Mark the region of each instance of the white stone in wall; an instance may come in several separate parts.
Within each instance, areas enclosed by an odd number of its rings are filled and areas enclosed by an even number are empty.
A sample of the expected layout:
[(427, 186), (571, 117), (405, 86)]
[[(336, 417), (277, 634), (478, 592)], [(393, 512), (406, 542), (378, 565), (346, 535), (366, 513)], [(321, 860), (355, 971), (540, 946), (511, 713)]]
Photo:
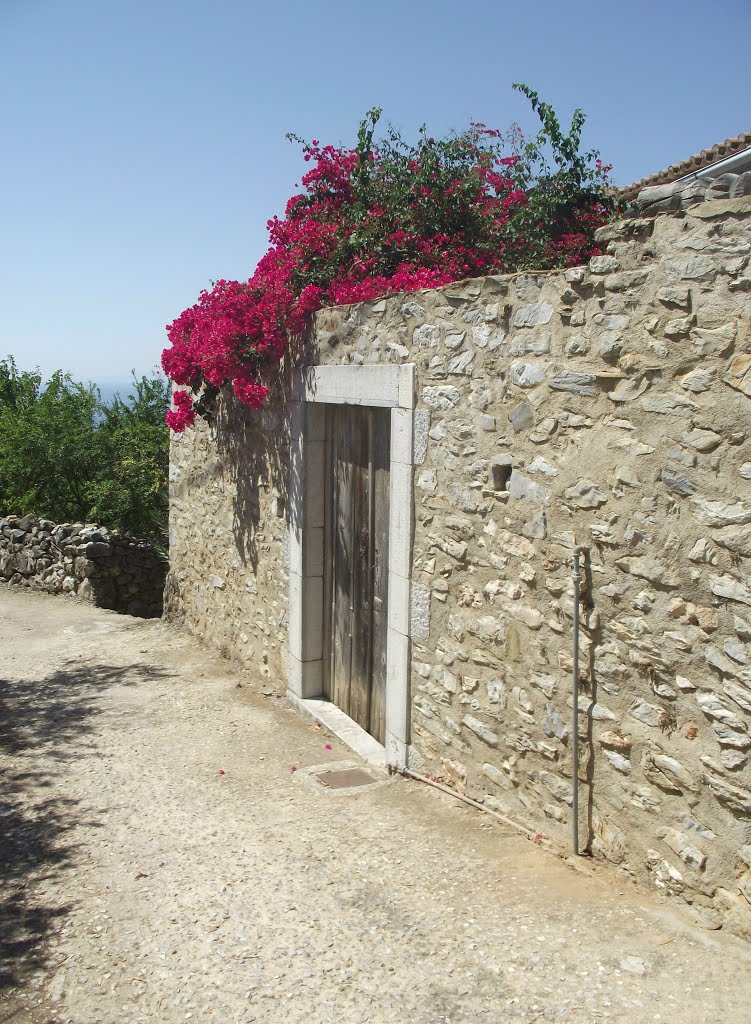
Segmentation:
[(549, 323), (553, 313), (553, 306), (546, 302), (542, 301), (529, 304), (520, 308), (516, 313), (513, 323), (516, 328), (541, 326)]
[(717, 272), (717, 265), (715, 260), (706, 255), (690, 255), (681, 258), (665, 261), (664, 268), (667, 277), (682, 280), (705, 280), (713, 278)]
[(629, 713), (632, 717), (645, 724), (654, 728), (659, 727), (661, 723), (662, 711), (659, 707), (642, 700), (638, 700), (633, 703), (629, 709)]
[(684, 765), (668, 755), (647, 751), (642, 759), (642, 768), (648, 780), (666, 791), (680, 791), (684, 789), (695, 792), (698, 788), (696, 780)]
[(529, 628), (535, 630), (540, 629), (544, 621), (544, 616), (539, 610), (525, 605), (516, 605), (509, 609), (509, 615), (515, 621), (521, 622)]
[(413, 583), (411, 589), (411, 603), (410, 624), (411, 636), (415, 639), (427, 639), (430, 631), (430, 593), (427, 587), (418, 583)]
[(723, 379), (729, 386), (741, 392), (746, 396), (751, 397), (751, 354), (745, 353), (741, 353), (733, 359), (728, 370)]
[(751, 792), (724, 779), (708, 772), (704, 777), (707, 784), (718, 800), (725, 804), (733, 811), (745, 816), (751, 816)]
[(437, 474), (435, 469), (423, 469), (417, 477), (416, 486), (421, 489), (428, 491), (435, 491), (437, 486)]
[(531, 559), (536, 553), (536, 548), (531, 542), (504, 529), (496, 530), (495, 537), (496, 546), (509, 555), (525, 559)]
[[(597, 721), (613, 721), (617, 720), (617, 716), (608, 708), (598, 702), (594, 702), (580, 696), (578, 707), (578, 713)], [(569, 696), (566, 702), (569, 707), (573, 707), (573, 698)]]
[(664, 286), (657, 290), (656, 297), (659, 302), (668, 307), (676, 307), (684, 309), (689, 309), (691, 304), (690, 289), (685, 286)]
[(733, 681), (725, 680), (723, 687), (724, 692), (738, 706), (747, 713), (751, 713), (751, 689), (745, 687)]
[(535, 429), (530, 432), (529, 437), (530, 441), (536, 444), (543, 444), (547, 443), (555, 432), (558, 425), (557, 420), (551, 417), (546, 417), (536, 424)]
[(519, 334), (512, 339), (510, 345), (510, 355), (522, 355), (526, 354), (539, 355), (543, 355), (551, 352), (552, 334), (550, 331), (535, 331), (537, 332)]
[(549, 503), (550, 497), (547, 491), (540, 485), (514, 470), (513, 470), (510, 477), (508, 487), (511, 498), (545, 505)]
[(538, 455), (525, 467), (525, 472), (536, 473), (541, 473), (547, 476), (554, 477), (558, 475), (560, 471), (554, 466), (542, 457)]
[(697, 517), (700, 521), (714, 527), (738, 526), (751, 523), (751, 504), (738, 500), (734, 501), (712, 500), (698, 495), (693, 498), (691, 503)]
[(715, 328), (696, 328), (691, 331), (692, 348), (695, 355), (702, 358), (727, 355), (733, 348), (735, 341), (737, 329), (735, 323), (728, 323)]
[(418, 348), (430, 348), (435, 349), (439, 347), (440, 339), (440, 327), (430, 324), (424, 324), (414, 329), (413, 335), (413, 345)]
[(724, 651), (738, 663), (744, 665), (748, 663), (747, 647), (731, 637), (725, 640), (723, 647)]
[(715, 595), (722, 597), (748, 605), (751, 605), (751, 590), (744, 584), (736, 580), (732, 577), (726, 575), (722, 576), (715, 576), (710, 578), (710, 588)]
[(448, 373), (454, 375), (465, 375), (470, 376), (472, 373), (474, 357), (471, 352), (466, 351), (450, 358), (448, 362)]
[(422, 395), (422, 399), (425, 405), (432, 409), (445, 410), (451, 409), (457, 405), (460, 399), (460, 392), (457, 387), (450, 385), (436, 385), (423, 388)]
[(468, 398), (468, 403), (471, 408), (482, 412), (490, 406), (494, 398), (493, 392), (488, 388), (479, 388), (475, 387)]
[(645, 377), (637, 377), (620, 380), (612, 392), (608, 392), (608, 398), (615, 403), (623, 403), (633, 401), (641, 396), (649, 388), (649, 383)]
[(615, 257), (608, 255), (602, 255), (591, 258), (588, 265), (591, 273), (597, 275), (602, 275), (614, 272), (620, 270), (620, 263)]
[(724, 655), (715, 647), (710, 645), (704, 649), (704, 657), (708, 664), (724, 675), (734, 676), (736, 673), (736, 667), (731, 660)]
[(695, 317), (691, 316), (675, 318), (666, 323), (663, 330), (665, 336), (672, 339), (679, 338), (686, 336), (695, 322)]
[(512, 384), (524, 388), (530, 388), (542, 382), (545, 378), (545, 368), (539, 364), (521, 361), (516, 361), (510, 364), (509, 373), (509, 378)]
[(735, 730), (730, 727), (720, 723), (712, 723), (712, 729), (716, 737), (719, 744), (723, 747), (730, 747), (742, 751), (748, 750), (751, 746), (751, 737), (744, 731)]
[(641, 404), (645, 411), (662, 415), (676, 414), (686, 410), (695, 412), (699, 410), (699, 406), (686, 396), (676, 393), (672, 394), (651, 394), (642, 399)]
[(631, 761), (625, 756), (614, 750), (604, 749), (603, 753), (613, 768), (624, 774), (630, 773), (631, 769)]
[(597, 380), (593, 374), (584, 373), (576, 371), (565, 370), (550, 378), (549, 385), (552, 389), (581, 395), (592, 396), (596, 393)]
[(706, 864), (707, 858), (705, 854), (690, 842), (686, 835), (672, 828), (660, 829), (659, 834), (663, 842), (690, 867), (697, 871), (702, 870)]
[(546, 771), (540, 771), (535, 773), (536, 778), (550, 791), (554, 798), (563, 802), (569, 805), (573, 804), (573, 791), (571, 783), (565, 781), (558, 776)]
[(717, 369), (713, 367), (708, 368), (702, 368), (694, 370), (682, 378), (681, 385), (684, 389), (694, 393), (701, 393), (710, 389), (717, 382)]
[(683, 443), (701, 452), (706, 452), (711, 451), (719, 445), (722, 440), (722, 436), (716, 432), (706, 429), (697, 428), (683, 434), (681, 439)]
[(587, 509), (598, 508), (607, 502), (608, 497), (593, 481), (583, 478), (565, 490), (565, 497), (571, 501), (578, 507), (582, 509)]
[(464, 725), (480, 739), (487, 744), (493, 747), (497, 747), (499, 740), (498, 735), (473, 716), (465, 715), (461, 723)]

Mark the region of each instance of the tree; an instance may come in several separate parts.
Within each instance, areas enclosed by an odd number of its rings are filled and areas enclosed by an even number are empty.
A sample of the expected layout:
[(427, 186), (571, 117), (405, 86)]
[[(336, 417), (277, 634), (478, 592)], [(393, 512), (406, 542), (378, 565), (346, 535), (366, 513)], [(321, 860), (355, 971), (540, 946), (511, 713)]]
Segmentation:
[(0, 509), (3, 513), (38, 514), (56, 521), (96, 521), (120, 532), (140, 536), (155, 536), (166, 531), (168, 503), (167, 484), (169, 438), (163, 416), (169, 400), (169, 385), (161, 376), (133, 378), (133, 392), (124, 401), (118, 394), (109, 405), (102, 403), (95, 385), (79, 383), (62, 371), (56, 371), (44, 385), (39, 371), (20, 371), (11, 356), (0, 362)]
[(140, 536), (155, 536), (166, 531), (168, 515), (168, 489), (169, 437), (164, 417), (169, 401), (169, 384), (163, 377), (137, 378), (133, 374), (133, 391), (125, 402), (118, 394), (110, 404), (99, 406), (102, 418), (97, 430), (106, 470), (93, 480), (90, 490), (92, 520), (116, 525), (124, 532)]

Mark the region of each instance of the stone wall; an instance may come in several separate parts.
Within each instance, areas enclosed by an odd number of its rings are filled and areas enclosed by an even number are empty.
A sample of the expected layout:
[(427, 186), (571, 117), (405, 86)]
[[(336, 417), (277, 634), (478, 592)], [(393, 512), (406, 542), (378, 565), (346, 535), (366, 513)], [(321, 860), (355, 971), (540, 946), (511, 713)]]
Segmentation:
[[(577, 543), (588, 546), (582, 604), (583, 686), (580, 719), (581, 844), (670, 895), (680, 896), (709, 918), (751, 934), (751, 589), (747, 581), (751, 554), (751, 214), (744, 198), (703, 203), (665, 215), (621, 221), (599, 233), (606, 254), (565, 272), (493, 277), (317, 314), (307, 361), (325, 364), (399, 362), (416, 364), (418, 397), (415, 436), (422, 440), (415, 476), (412, 595), (411, 761), (474, 798), (567, 845), (571, 807), (572, 552)], [(286, 593), (284, 564), (285, 420), (281, 412), (274, 424), (229, 409), (216, 427), (190, 431), (173, 445), (174, 613), (226, 652), (280, 672)]]
[(148, 542), (112, 535), (103, 527), (92, 524), (55, 524), (43, 518), (29, 515), (0, 517), (0, 583), (58, 594), (62, 593), (90, 601), (98, 606), (142, 617), (159, 617), (162, 613), (162, 599), (167, 566), (167, 559)]
[[(751, 209), (751, 170), (740, 173), (724, 173), (715, 178), (701, 177), (680, 180), (663, 185), (649, 187), (641, 190), (635, 200), (635, 212), (639, 215), (650, 217), (673, 211), (685, 210), (704, 202), (731, 202), (725, 211), (734, 210), (740, 212)], [(714, 205), (713, 216), (717, 216), (718, 206)]]
[(287, 405), (282, 388), (277, 388), (275, 408), (254, 412), (223, 396), (211, 425), (199, 420), (194, 428), (172, 438), (170, 465), (170, 570), (165, 591), (165, 616), (179, 622), (222, 652), (274, 680), (283, 693), (286, 688), (283, 654), (287, 635), (286, 503), (289, 457), (289, 425), (283, 412)]

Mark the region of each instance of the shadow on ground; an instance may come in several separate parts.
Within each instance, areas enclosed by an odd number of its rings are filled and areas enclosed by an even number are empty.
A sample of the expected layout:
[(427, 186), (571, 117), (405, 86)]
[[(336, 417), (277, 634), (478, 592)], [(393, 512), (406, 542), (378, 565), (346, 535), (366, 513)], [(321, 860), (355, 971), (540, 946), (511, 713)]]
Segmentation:
[[(102, 699), (111, 687), (131, 686), (166, 675), (153, 667), (138, 665), (125, 667), (69, 662), (48, 677), (37, 680), (11, 680), (0, 678), (0, 764), (2, 772), (0, 795), (0, 994), (18, 985), (32, 972), (46, 965), (45, 939), (58, 921), (72, 909), (73, 902), (49, 904), (37, 892), (38, 884), (62, 874), (76, 859), (77, 847), (70, 834), (77, 827), (99, 827), (102, 814), (60, 794), (59, 783), (89, 747), (102, 707)], [(53, 769), (38, 766), (55, 762)]]

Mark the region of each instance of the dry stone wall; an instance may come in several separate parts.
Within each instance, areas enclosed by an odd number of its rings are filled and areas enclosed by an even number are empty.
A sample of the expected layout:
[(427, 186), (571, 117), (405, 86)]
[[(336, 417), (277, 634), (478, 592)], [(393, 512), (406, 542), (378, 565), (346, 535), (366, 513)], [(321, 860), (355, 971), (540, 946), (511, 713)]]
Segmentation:
[[(315, 319), (308, 363), (415, 363), (416, 379), (411, 705), (411, 763), (560, 842), (569, 843), (571, 807), (572, 554), (576, 545), (587, 545), (581, 609), (583, 696), (580, 709), (581, 844), (670, 895), (681, 896), (709, 920), (751, 934), (751, 583), (751, 213), (744, 196), (616, 223), (599, 233), (604, 254), (564, 272), (483, 278), (436, 290), (321, 311)], [(173, 445), (173, 537), (177, 614), (227, 652), (280, 671), (285, 629), (284, 456), (268, 439), (286, 440), (282, 413), (273, 433), (244, 414), (224, 412), (222, 426), (190, 432)], [(243, 452), (249, 454), (256, 504), (238, 505)], [(237, 539), (252, 506), (255, 560), (245, 556)]]
[(106, 528), (93, 524), (56, 524), (43, 518), (28, 515), (0, 517), (0, 584), (25, 587), (54, 594), (64, 594), (90, 601), (98, 606), (142, 617), (159, 617), (162, 613), (163, 590), (167, 568), (167, 559), (148, 542), (110, 534)]

